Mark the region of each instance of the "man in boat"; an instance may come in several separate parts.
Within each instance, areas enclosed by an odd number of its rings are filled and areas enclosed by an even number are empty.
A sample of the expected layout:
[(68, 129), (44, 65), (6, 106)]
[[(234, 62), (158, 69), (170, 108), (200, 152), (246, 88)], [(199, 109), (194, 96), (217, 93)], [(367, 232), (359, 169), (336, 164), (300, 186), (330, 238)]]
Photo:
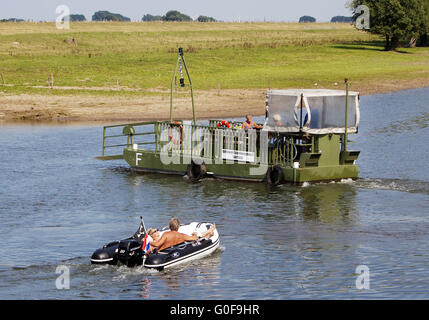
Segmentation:
[(246, 115), (246, 120), (242, 125), (242, 129), (246, 130), (251, 129), (262, 129), (263, 127), (252, 121), (252, 115)]
[[(155, 229), (156, 230), (151, 230), (147, 233), (154, 239), (151, 243), (151, 248), (152, 250), (156, 248), (160, 251), (178, 244), (182, 243), (186, 241), (193, 241), (199, 238), (195, 231), (191, 236), (178, 232), (179, 226), (180, 228), (180, 223), (178, 218), (171, 218), (169, 225), (170, 231), (164, 232), (160, 238), (159, 235), (159, 231)], [(214, 233), (216, 227), (214, 223), (210, 228), (210, 229), (202, 233), (202, 237), (209, 239)]]
[(149, 236), (153, 239), (153, 241), (159, 240), (160, 236), (160, 235), (159, 231), (155, 228), (150, 228), (147, 232)]

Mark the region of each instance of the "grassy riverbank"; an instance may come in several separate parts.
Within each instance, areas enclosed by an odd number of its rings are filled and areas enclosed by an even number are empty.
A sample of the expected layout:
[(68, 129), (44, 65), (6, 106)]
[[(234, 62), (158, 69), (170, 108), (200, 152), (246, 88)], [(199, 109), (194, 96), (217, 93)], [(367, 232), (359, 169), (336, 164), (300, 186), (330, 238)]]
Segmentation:
[[(178, 47), (183, 47), (194, 85), (199, 115), (235, 116), (251, 111), (262, 115), (264, 108), (264, 91), (268, 88), (341, 88), (344, 78), (351, 78), (353, 90), (368, 94), (429, 85), (429, 48), (409, 48), (394, 52), (383, 52), (383, 41), (376, 36), (356, 30), (348, 24), (246, 23), (114, 23), (71, 23), (71, 30), (57, 30), (54, 23), (0, 23), (0, 84), (0, 119), (32, 119), (69, 118), (90, 120), (141, 119), (167, 118), (169, 89)], [(177, 116), (188, 117), (189, 102), (185, 91), (178, 89)], [(50, 88), (52, 78), (54, 86)]]

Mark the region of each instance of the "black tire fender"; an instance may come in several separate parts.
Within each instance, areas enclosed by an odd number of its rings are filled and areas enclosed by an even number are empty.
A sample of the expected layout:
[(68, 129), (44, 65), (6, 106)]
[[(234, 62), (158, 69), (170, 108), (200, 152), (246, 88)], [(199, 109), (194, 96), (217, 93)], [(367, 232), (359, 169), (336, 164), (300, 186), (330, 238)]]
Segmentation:
[(266, 176), (266, 180), (269, 185), (277, 185), (281, 184), (284, 180), (284, 176), (282, 168), (280, 166), (276, 165), (277, 166), (270, 166), (267, 171)]
[(188, 165), (187, 170), (187, 175), (190, 180), (194, 182), (197, 181), (198, 181), (205, 177), (207, 173), (207, 169), (205, 164), (204, 163), (200, 164), (197, 164), (193, 161)]

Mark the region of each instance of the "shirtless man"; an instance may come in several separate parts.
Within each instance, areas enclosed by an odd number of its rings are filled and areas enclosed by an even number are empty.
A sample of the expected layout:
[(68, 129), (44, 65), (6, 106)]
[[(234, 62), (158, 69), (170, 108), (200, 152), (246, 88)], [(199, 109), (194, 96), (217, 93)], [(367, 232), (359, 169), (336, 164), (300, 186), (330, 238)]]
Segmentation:
[[(178, 218), (172, 218), (169, 225), (170, 231), (164, 232), (160, 238), (159, 236), (159, 232), (156, 230), (150, 234), (153, 239), (151, 243), (151, 248), (158, 248), (158, 251), (161, 251), (172, 246), (179, 244), (185, 241), (193, 241), (199, 239), (197, 234), (195, 231), (191, 236), (178, 232), (180, 225)], [(211, 228), (202, 234), (202, 236), (208, 239), (214, 234), (214, 229), (217, 227), (213, 224)]]
[(252, 117), (251, 115), (247, 115), (246, 117), (246, 121), (242, 123), (242, 129), (246, 130), (251, 129), (262, 129), (263, 127), (252, 121)]

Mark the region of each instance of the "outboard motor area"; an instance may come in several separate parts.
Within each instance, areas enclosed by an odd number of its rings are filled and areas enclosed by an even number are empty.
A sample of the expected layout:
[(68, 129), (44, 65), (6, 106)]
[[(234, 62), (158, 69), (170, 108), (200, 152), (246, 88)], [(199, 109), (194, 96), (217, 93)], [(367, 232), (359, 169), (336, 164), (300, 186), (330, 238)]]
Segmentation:
[(118, 248), (120, 241), (115, 241), (106, 245), (102, 248), (98, 249), (92, 254), (91, 259), (91, 263), (96, 264), (107, 264), (116, 265), (117, 263), (117, 254)]
[(117, 256), (119, 261), (129, 267), (132, 267), (137, 265), (141, 265), (143, 261), (143, 257), (141, 245), (139, 242), (134, 239), (128, 239), (119, 241), (118, 250), (118, 254)]
[(143, 220), (141, 220), (140, 226), (133, 236), (123, 240), (114, 241), (105, 245), (101, 248), (96, 250), (91, 257), (91, 264), (109, 264), (116, 265), (118, 261), (127, 265), (131, 267), (137, 265), (141, 265), (143, 261), (142, 243), (146, 233), (144, 225)]

